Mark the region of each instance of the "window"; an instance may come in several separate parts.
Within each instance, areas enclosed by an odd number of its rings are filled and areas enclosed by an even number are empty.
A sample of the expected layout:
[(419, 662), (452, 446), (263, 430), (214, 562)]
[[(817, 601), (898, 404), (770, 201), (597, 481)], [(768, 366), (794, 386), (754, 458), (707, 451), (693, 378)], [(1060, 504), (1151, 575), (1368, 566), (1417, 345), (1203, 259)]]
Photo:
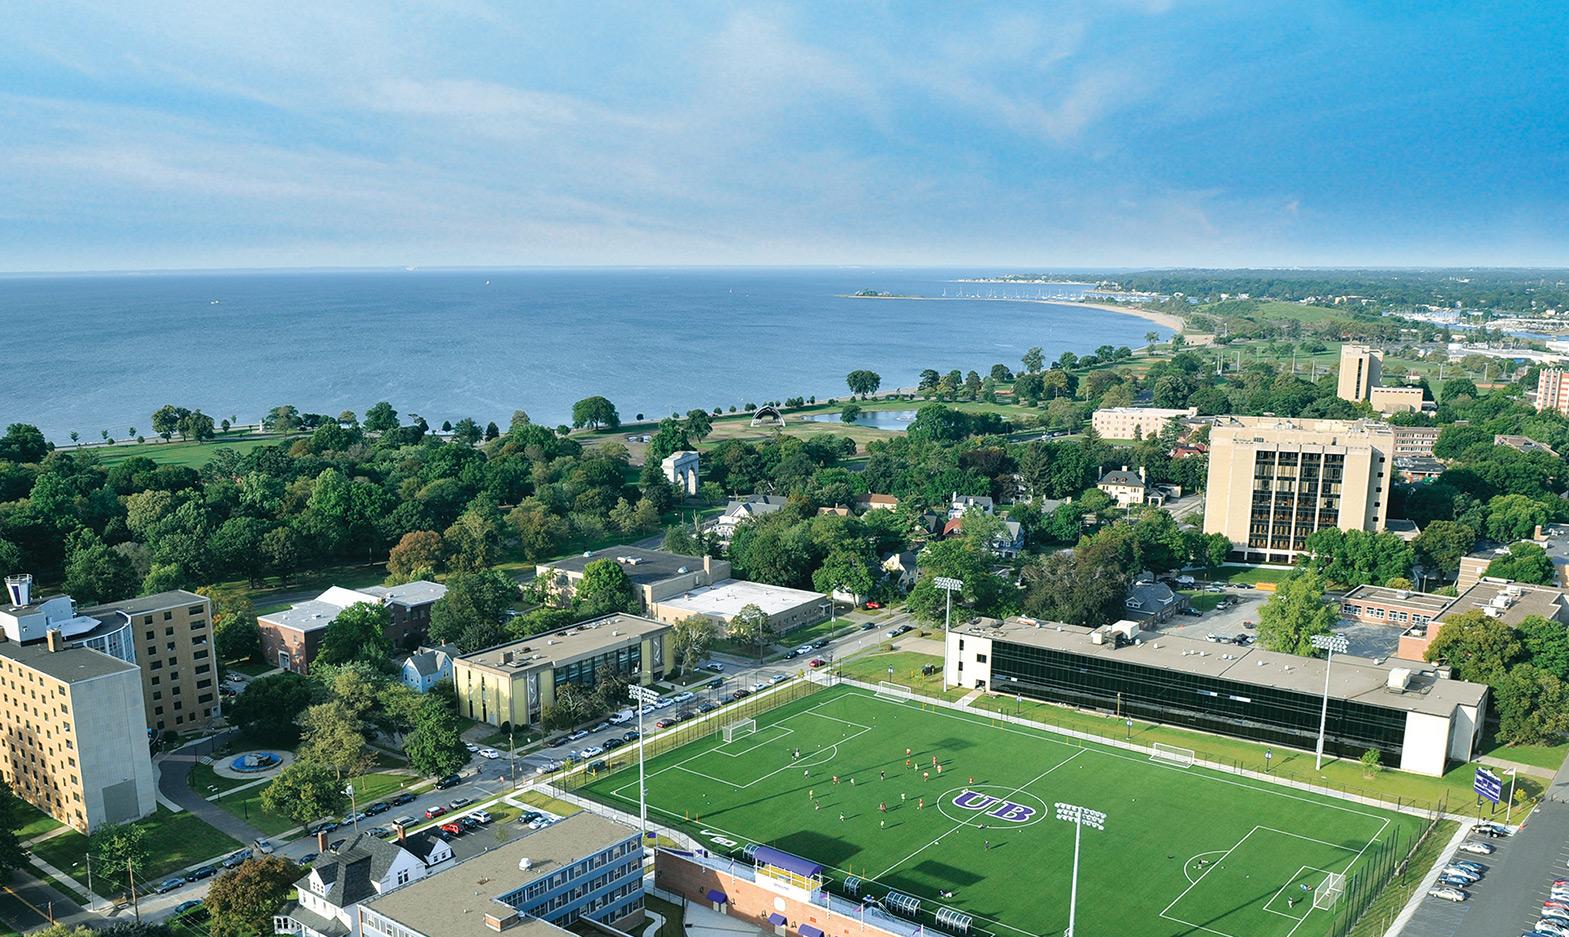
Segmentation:
[(977, 663), (987, 663), (988, 659), (988, 655), (986, 654), (978, 653), (975, 658)]

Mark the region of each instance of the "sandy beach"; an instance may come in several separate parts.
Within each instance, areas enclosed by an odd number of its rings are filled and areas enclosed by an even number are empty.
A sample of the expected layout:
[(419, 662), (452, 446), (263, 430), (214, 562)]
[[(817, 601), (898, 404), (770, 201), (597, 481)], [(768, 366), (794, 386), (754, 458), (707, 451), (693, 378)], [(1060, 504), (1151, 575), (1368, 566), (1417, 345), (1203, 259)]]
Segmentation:
[(944, 297), (901, 295), (864, 295), (848, 294), (843, 298), (913, 301), (951, 301), (1024, 303), (1088, 307), (1137, 317), (1180, 333), (1185, 326), (1181, 317), (1136, 306), (1062, 299), (1047, 299), (996, 297)]

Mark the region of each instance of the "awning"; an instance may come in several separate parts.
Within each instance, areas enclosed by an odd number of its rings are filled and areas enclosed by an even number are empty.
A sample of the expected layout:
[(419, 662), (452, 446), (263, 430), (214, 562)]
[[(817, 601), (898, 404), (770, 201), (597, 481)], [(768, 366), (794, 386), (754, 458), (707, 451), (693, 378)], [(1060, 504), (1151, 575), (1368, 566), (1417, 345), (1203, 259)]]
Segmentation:
[(769, 924), (775, 926), (781, 926), (787, 923), (787, 919), (784, 915), (777, 913), (771, 913), (767, 919)]
[(800, 937), (823, 937), (823, 931), (813, 926), (804, 924), (799, 927)]
[(822, 873), (823, 865), (768, 846), (759, 846), (753, 857), (755, 862), (776, 867), (806, 877), (812, 877)]
[(708, 901), (716, 903), (727, 903), (728, 899), (725, 893), (716, 889), (710, 889), (707, 894)]

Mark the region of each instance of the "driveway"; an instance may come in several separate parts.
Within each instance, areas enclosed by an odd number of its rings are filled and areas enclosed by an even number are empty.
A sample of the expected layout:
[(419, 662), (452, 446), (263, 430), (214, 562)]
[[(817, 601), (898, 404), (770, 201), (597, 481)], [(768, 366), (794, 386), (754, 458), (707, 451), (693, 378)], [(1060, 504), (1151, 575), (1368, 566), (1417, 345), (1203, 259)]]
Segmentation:
[(221, 735), (209, 738), (161, 756), (157, 763), (159, 790), (162, 796), (195, 815), (207, 823), (244, 844), (248, 844), (264, 836), (262, 832), (228, 811), (204, 798), (189, 786), (188, 777), (192, 767), (205, 755), (209, 755), (227, 739), (239, 733), (232, 730)]

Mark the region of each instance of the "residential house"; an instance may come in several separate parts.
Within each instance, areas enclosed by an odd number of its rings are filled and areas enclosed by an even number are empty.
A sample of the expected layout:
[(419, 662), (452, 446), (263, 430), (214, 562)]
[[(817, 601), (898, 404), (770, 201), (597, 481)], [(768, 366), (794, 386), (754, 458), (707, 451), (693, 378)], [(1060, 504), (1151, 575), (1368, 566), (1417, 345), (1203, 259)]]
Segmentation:
[(1153, 579), (1142, 579), (1128, 588), (1124, 601), (1124, 619), (1133, 621), (1145, 627), (1168, 621), (1182, 610), (1190, 607), (1191, 603), (1188, 597)]
[(880, 509), (885, 510), (896, 510), (901, 502), (895, 495), (878, 493), (871, 493), (857, 497), (857, 506), (864, 510)]
[(741, 524), (756, 518), (777, 512), (788, 504), (788, 497), (777, 495), (758, 495), (754, 494), (730, 501), (722, 515), (715, 520), (713, 529), (721, 543), (728, 544), (734, 536), (735, 531)]
[(951, 519), (959, 518), (972, 508), (988, 515), (995, 514), (995, 505), (993, 499), (988, 496), (968, 495), (961, 495), (955, 492), (951, 496), (947, 517)]
[(1144, 505), (1151, 490), (1145, 480), (1145, 472), (1142, 468), (1136, 473), (1124, 466), (1120, 469), (1106, 472), (1097, 483), (1097, 488), (1108, 495), (1120, 507), (1124, 508)]
[(400, 669), (400, 679), (407, 686), (419, 693), (427, 693), (441, 681), (452, 677), (454, 659), (463, 652), (454, 644), (443, 644), (435, 647), (420, 647), (404, 661)]
[[(1022, 525), (1012, 520), (1003, 520), (1001, 528), (988, 545), (988, 549), (997, 557), (1007, 559), (1016, 558), (1024, 549), (1024, 537)], [(963, 532), (963, 517), (949, 519), (943, 527), (942, 538), (961, 536)]]
[(1505, 446), (1526, 454), (1541, 452), (1554, 458), (1558, 458), (1558, 453), (1548, 445), (1539, 442), (1529, 437), (1520, 435), (1495, 434), (1494, 439), (1494, 446)]
[(296, 882), (297, 897), (278, 910), (273, 919), (274, 934), (294, 934), (303, 937), (361, 937), (359, 906), (364, 903), (453, 866), (454, 862), (452, 848), (432, 832), (406, 833), (400, 826), (397, 840), (385, 841), (369, 833), (360, 833), (333, 855), (324, 849), (307, 874)]
[(918, 552), (914, 550), (892, 552), (882, 558), (881, 567), (885, 575), (889, 577), (901, 593), (907, 593), (914, 585), (918, 577)]

